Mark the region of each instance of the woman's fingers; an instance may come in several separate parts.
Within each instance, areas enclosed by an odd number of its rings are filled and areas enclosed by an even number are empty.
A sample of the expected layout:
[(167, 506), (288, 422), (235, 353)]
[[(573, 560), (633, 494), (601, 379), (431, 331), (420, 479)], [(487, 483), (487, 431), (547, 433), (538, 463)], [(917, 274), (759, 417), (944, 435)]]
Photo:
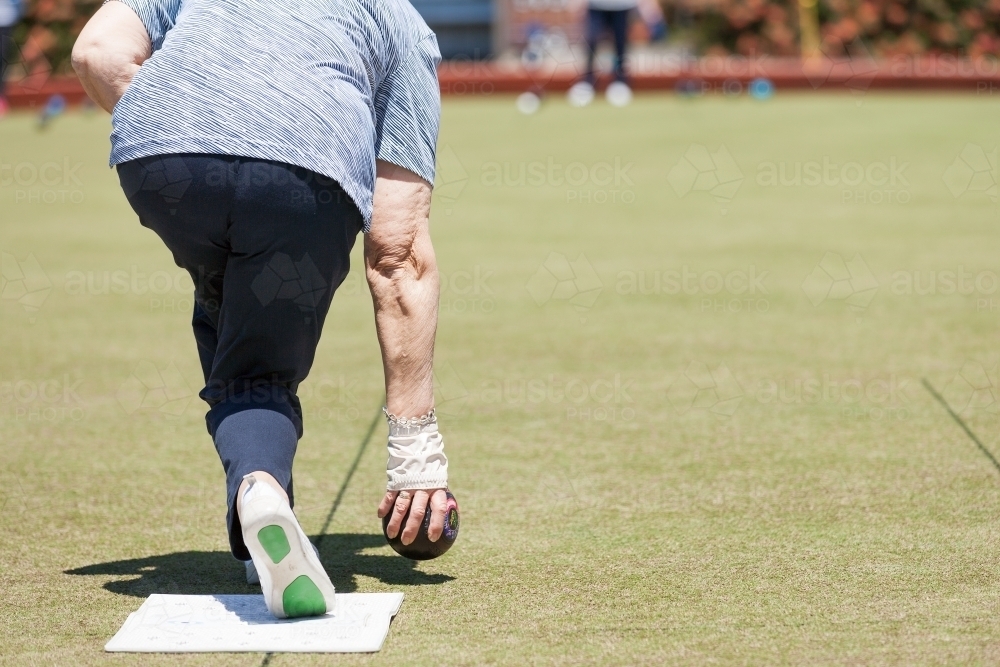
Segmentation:
[(428, 531), (428, 536), (431, 542), (436, 542), (441, 536), (443, 532), (445, 523), (447, 506), (447, 495), (445, 490), (441, 489), (433, 490), (430, 500), (430, 506), (432, 514)]
[[(378, 508), (379, 519), (392, 513), (385, 532), (390, 539), (395, 539), (402, 529), (401, 540), (405, 546), (414, 542), (427, 512), (431, 512), (428, 536), (431, 542), (435, 542), (443, 535), (447, 506), (447, 495), (445, 489), (437, 489), (429, 492), (422, 490), (387, 491)], [(410, 510), (405, 526), (402, 522)]]
[(398, 492), (391, 491), (387, 491), (380, 504), (377, 511), (378, 518), (384, 518), (389, 513), (392, 508)]
[(408, 490), (398, 491), (393, 505), (392, 514), (386, 530), (387, 535), (390, 539), (394, 539), (399, 534), (402, 527), (403, 520), (411, 503), (413, 492)]
[[(428, 508), (428, 493), (424, 490), (417, 490), (414, 494), (412, 501), (412, 507), (401, 537), (402, 545), (409, 545), (415, 540)], [(409, 493), (406, 491), (401, 491), (400, 494)]]

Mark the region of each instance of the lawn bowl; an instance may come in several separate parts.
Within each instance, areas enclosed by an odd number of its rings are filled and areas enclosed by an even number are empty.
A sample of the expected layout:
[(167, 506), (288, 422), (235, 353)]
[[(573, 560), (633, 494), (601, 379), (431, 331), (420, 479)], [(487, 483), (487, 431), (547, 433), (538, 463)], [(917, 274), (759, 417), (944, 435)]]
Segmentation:
[[(444, 531), (441, 536), (435, 543), (428, 538), (428, 532), (432, 513), (427, 511), (414, 542), (408, 545), (404, 545), (401, 539), (402, 531), (394, 538), (388, 538), (387, 530), (391, 514), (387, 514), (382, 520), (383, 533), (391, 547), (399, 554), (412, 560), (428, 560), (436, 558), (447, 552), (457, 539), (459, 527), (459, 511), (456, 499), (451, 493), (447, 492), (447, 502)], [(412, 510), (412, 503), (401, 525), (405, 526)]]

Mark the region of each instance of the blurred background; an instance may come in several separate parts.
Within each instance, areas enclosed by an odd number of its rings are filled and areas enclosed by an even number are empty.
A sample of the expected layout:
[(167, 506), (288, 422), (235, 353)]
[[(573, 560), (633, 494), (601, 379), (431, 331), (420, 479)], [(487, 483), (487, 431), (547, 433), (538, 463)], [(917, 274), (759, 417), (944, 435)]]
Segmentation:
[[(589, 4), (562, 0), (416, 0), (447, 58), (438, 71), (444, 100), (431, 221), (442, 286), (435, 366), (435, 406), (446, 428), (456, 494), (462, 504), (462, 539), (446, 557), (417, 565), (389, 550), (373, 512), (384, 487), (383, 376), (359, 241), (332, 307), (312, 372), (299, 389), (308, 423), (295, 463), (296, 512), (309, 535), (324, 534), (321, 556), (340, 592), (405, 591), (407, 601), (382, 652), (364, 659), (366, 665), (1000, 665), (1000, 475), (1000, 0), (648, 0), (629, 16), (628, 80), (636, 95), (611, 96), (612, 42), (605, 34), (596, 56), (596, 95), (567, 96), (587, 76)], [(0, 664), (104, 665), (103, 644), (149, 593), (252, 593), (226, 542), (223, 473), (205, 429), (201, 371), (190, 329), (193, 283), (154, 234), (139, 224), (108, 161), (110, 117), (88, 103), (70, 68), (70, 47), (101, 0), (0, 0), (11, 111), (0, 123), (0, 485)], [(180, 171), (144, 183), (170, 203), (182, 198), (193, 177)], [(272, 657), (233, 655), (196, 664), (269, 665)], [(330, 664), (318, 657), (282, 655), (273, 665)], [(114, 664), (176, 665), (172, 656), (144, 656)]]
[[(633, 13), (629, 28), (632, 68), (640, 87), (667, 87), (675, 83), (664, 70), (681, 59), (735, 55), (748, 58), (770, 57), (773, 63), (802, 56), (859, 57), (876, 59), (962, 57), (979, 62), (980, 75), (985, 68), (996, 75), (996, 59), (1000, 52), (1000, 0), (650, 0), (645, 11)], [(584, 33), (586, 0), (416, 0), (414, 4), (437, 34), (444, 58), (459, 62), (474, 60), (505, 66), (507, 72), (553, 63), (568, 71), (568, 80), (579, 72), (585, 57)], [(16, 105), (40, 104), (40, 92), (69, 94), (70, 101), (82, 101), (80, 91), (64, 80), (73, 77), (69, 57), (73, 42), (87, 20), (100, 6), (100, 0), (7, 0), (21, 17), (9, 27), (6, 50), (12, 101)], [(558, 77), (547, 77), (543, 83), (559, 87)], [(650, 54), (672, 56), (675, 60), (642, 57)], [(475, 88), (448, 89), (444, 92), (476, 92)], [(6, 19), (0, 15), (0, 30), (12, 20)], [(660, 13), (648, 6), (658, 1)], [(643, 84), (643, 75), (654, 77)], [(505, 85), (516, 90), (520, 83)]]

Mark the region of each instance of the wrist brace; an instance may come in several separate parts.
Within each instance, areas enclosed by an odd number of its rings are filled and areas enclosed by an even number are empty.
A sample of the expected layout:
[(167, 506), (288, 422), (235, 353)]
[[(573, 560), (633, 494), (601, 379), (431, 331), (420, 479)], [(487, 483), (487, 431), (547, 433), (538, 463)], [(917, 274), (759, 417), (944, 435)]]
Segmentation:
[(426, 489), (447, 488), (448, 461), (443, 450), (443, 438), (439, 432), (436, 417), (433, 409), (426, 415), (410, 419), (396, 417), (383, 408), (389, 425), (387, 473), (387, 491), (399, 491), (405, 489)]

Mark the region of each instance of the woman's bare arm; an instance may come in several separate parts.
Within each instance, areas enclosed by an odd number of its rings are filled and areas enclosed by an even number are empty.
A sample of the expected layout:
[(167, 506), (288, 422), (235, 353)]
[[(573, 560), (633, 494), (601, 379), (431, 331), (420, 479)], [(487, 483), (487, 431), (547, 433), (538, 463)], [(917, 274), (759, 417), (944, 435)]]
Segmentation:
[(110, 113), (122, 96), (142, 64), (152, 53), (151, 41), (144, 25), (133, 10), (122, 2), (108, 2), (88, 22), (75, 43), (72, 54), (72, 64), (83, 86), (89, 95), (97, 104)]
[[(432, 186), (413, 172), (378, 159), (371, 230), (365, 237), (365, 259), (367, 276), (374, 303), (376, 327), (384, 364), (387, 410), (396, 415), (414, 418), (427, 414), (434, 406), (433, 381), (433, 361), (440, 291), (438, 270), (429, 230), (429, 220)], [(429, 502), (432, 516), (428, 532), (432, 542), (443, 533), (447, 508), (445, 489), (411, 491), (387, 491), (378, 509), (379, 518), (391, 514), (387, 530), (391, 538), (401, 533), (402, 544), (410, 544), (415, 540)], [(402, 522), (412, 501), (414, 507), (405, 526)]]

